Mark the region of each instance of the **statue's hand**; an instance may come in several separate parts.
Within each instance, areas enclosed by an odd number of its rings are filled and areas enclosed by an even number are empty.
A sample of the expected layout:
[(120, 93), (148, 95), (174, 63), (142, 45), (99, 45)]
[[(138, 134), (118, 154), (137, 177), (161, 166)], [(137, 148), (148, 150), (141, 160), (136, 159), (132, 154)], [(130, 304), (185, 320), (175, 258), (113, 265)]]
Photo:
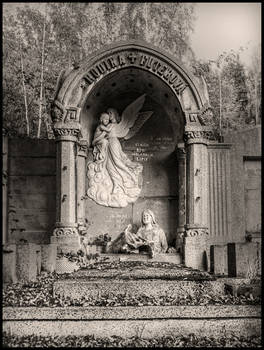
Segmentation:
[(132, 226), (133, 225), (129, 224), (124, 231), (126, 233), (131, 231), (132, 230)]

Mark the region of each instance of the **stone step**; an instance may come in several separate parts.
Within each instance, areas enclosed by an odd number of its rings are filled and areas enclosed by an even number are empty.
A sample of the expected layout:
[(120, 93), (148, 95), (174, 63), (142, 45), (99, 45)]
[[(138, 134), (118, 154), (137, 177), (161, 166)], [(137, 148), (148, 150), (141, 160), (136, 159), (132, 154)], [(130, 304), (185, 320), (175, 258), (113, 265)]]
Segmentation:
[(148, 254), (132, 254), (134, 253), (128, 254), (106, 254), (102, 253), (101, 255), (100, 253), (100, 257), (108, 261), (134, 261), (159, 262), (163, 262), (177, 264), (181, 264), (182, 262), (182, 258), (181, 254), (177, 253), (156, 254), (152, 259)]
[(78, 336), (93, 335), (96, 337), (103, 337), (118, 336), (125, 338), (136, 336), (143, 338), (149, 338), (173, 335), (179, 335), (186, 336), (192, 333), (198, 336), (216, 337), (230, 336), (234, 335), (239, 336), (248, 336), (255, 335), (260, 336), (261, 332), (261, 306), (237, 305), (208, 305), (204, 306), (154, 306), (132, 307), (83, 307), (51, 308), (45, 307), (41, 308), (33, 307), (3, 307), (3, 331), (13, 335), (20, 336), (34, 335), (43, 336), (64, 336), (73, 335)]
[(64, 280), (56, 281), (53, 286), (53, 293), (62, 296), (72, 299), (88, 298), (89, 299), (97, 300), (103, 297), (107, 297), (124, 295), (136, 298), (142, 296), (146, 296), (150, 298), (164, 297), (176, 299), (186, 296), (195, 297), (195, 295), (205, 294), (224, 295), (225, 293), (225, 284), (221, 281), (202, 281), (174, 280), (152, 279), (131, 280), (113, 279), (109, 280), (105, 279), (97, 279), (89, 280), (80, 278), (76, 280)]

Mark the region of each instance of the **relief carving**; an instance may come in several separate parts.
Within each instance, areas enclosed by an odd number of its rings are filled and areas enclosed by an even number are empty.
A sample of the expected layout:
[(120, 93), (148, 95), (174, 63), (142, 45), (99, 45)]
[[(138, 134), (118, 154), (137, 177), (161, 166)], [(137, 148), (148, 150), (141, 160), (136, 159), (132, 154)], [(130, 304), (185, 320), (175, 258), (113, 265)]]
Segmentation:
[(206, 228), (194, 228), (190, 229), (187, 229), (186, 232), (186, 236), (189, 237), (199, 236), (208, 235), (209, 233), (208, 229)]
[(186, 131), (184, 134), (184, 141), (186, 142), (190, 140), (199, 139), (205, 139), (214, 141), (218, 141), (218, 135), (216, 131), (212, 130), (196, 130), (194, 131)]
[(143, 167), (141, 164), (131, 161), (123, 151), (119, 139), (123, 138), (127, 140), (134, 136), (146, 121), (150, 118), (153, 113), (152, 111), (144, 112), (140, 112), (146, 99), (144, 94), (131, 103), (123, 112), (121, 118), (116, 110), (112, 108), (108, 108), (107, 112), (101, 114), (100, 118), (100, 122), (96, 129), (92, 143), (93, 147), (93, 160), (87, 164), (88, 188), (87, 195), (97, 203), (101, 205), (113, 207), (124, 207), (131, 203), (135, 202), (140, 193), (142, 185), (142, 173)]
[(213, 110), (211, 106), (207, 104), (207, 105), (204, 106), (198, 115), (198, 118), (202, 126), (203, 125), (210, 125), (213, 117)]
[(80, 130), (79, 129), (63, 128), (54, 128), (54, 131), (55, 137), (62, 136), (71, 136), (78, 137), (78, 136), (80, 132)]
[(51, 111), (51, 116), (53, 123), (60, 122), (62, 122), (64, 118), (65, 110), (63, 106), (57, 101), (56, 100), (53, 104), (52, 102)]
[(78, 235), (78, 231), (77, 228), (75, 228), (69, 227), (71, 228), (65, 227), (59, 227), (61, 228), (56, 228), (53, 232), (53, 236), (57, 237), (68, 236), (74, 236)]

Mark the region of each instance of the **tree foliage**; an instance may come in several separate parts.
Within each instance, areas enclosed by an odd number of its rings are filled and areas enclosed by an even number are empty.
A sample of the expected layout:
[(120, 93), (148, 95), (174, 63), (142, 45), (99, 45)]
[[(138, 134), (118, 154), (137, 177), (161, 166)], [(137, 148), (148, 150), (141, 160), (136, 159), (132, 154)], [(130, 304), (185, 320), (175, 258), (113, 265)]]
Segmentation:
[[(161, 48), (174, 55), (187, 65), (192, 61), (197, 71), (201, 72), (209, 87), (209, 92), (211, 103), (215, 110), (215, 121), (219, 120), (219, 86), (217, 73), (210, 62), (196, 62), (189, 41), (195, 18), (194, 13), (195, 5), (188, 3), (99, 3), (75, 3), (46, 3), (47, 17), (43, 8), (26, 5), (18, 8), (14, 14), (5, 13), (3, 19), (3, 96), (4, 126), (9, 132), (32, 137), (48, 138), (53, 137), (50, 117), (50, 104), (54, 95), (57, 78), (62, 70), (70, 68), (74, 63), (82, 61), (85, 57), (106, 45), (114, 42), (132, 39), (141, 39)], [(251, 114), (260, 109), (260, 102), (258, 62), (245, 79), (244, 68), (238, 58), (227, 55), (221, 74), (223, 115), (223, 127), (233, 127), (233, 120), (236, 126), (239, 120), (248, 118), (242, 113), (249, 108)], [(242, 102), (242, 96), (246, 90), (249, 102)]]
[[(240, 50), (236, 51), (232, 50), (229, 52), (224, 52), (214, 61), (209, 60), (205, 61), (199, 61), (193, 62), (193, 67), (196, 75), (203, 76), (207, 84), (210, 102), (214, 112), (213, 125), (219, 129), (220, 128), (222, 133), (232, 130), (244, 129), (253, 124), (258, 124), (260, 119), (256, 120), (256, 109), (252, 108), (257, 104), (259, 112), (260, 104), (260, 62), (256, 61), (254, 70), (254, 65), (248, 68), (241, 62), (240, 55)], [(259, 86), (257, 95), (254, 93), (255, 89), (256, 75)]]
[(4, 64), (3, 68), (4, 76), (3, 84), (4, 94), (3, 104), (4, 108), (4, 126), (10, 133), (14, 132), (32, 137), (52, 137), (49, 106), (53, 96), (57, 79), (62, 69), (66, 69), (72, 66), (73, 62), (78, 62), (88, 55), (104, 46), (113, 42), (130, 39), (142, 39), (161, 47), (181, 58), (187, 53), (191, 52), (189, 48), (189, 35), (192, 28), (194, 18), (193, 5), (180, 3), (163, 4), (149, 3), (86, 3), (46, 3), (47, 17), (43, 10), (31, 6), (17, 7), (15, 14), (6, 13), (3, 20), (3, 48)]

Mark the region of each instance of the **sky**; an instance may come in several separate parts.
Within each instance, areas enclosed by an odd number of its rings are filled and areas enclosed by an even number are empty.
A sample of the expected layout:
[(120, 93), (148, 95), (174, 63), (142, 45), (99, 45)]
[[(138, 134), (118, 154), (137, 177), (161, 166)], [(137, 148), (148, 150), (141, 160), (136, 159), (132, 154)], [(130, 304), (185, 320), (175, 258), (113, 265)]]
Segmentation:
[[(197, 17), (194, 28), (194, 32), (191, 36), (191, 46), (195, 53), (198, 59), (215, 59), (224, 51), (228, 51), (232, 49), (238, 50), (241, 46), (249, 48), (242, 53), (241, 58), (245, 64), (249, 64), (253, 48), (257, 45), (261, 43), (261, 2), (253, 2), (249, 3), (237, 2), (224, 2), (220, 3), (214, 2), (201, 3), (196, 3), (195, 13)], [(4, 3), (4, 10), (14, 8), (17, 6), (23, 6), (23, 2), (19, 3)], [(31, 3), (32, 6), (41, 8), (45, 4), (41, 3)]]
[(253, 47), (261, 43), (261, 3), (242, 3), (237, 2), (235, 3), (229, 2), (215, 3), (196, 3), (196, 13), (197, 19), (195, 23), (194, 32), (191, 37), (191, 46), (198, 58), (203, 59), (216, 59), (216, 57), (224, 51), (237, 50), (242, 46), (249, 48), (242, 53), (242, 58), (245, 63), (249, 62)]

